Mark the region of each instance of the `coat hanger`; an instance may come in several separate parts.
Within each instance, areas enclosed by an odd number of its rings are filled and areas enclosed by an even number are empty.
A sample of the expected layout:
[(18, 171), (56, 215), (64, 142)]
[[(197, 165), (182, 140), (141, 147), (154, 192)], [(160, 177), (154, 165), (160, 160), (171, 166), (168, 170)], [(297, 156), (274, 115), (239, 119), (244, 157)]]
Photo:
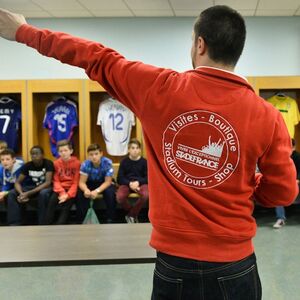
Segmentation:
[(0, 102), (3, 103), (7, 103), (13, 101), (14, 101), (14, 100), (6, 96), (4, 96), (0, 98)]
[(286, 96), (286, 95), (283, 91), (279, 91), (274, 94), (278, 97), (280, 97), (285, 98)]

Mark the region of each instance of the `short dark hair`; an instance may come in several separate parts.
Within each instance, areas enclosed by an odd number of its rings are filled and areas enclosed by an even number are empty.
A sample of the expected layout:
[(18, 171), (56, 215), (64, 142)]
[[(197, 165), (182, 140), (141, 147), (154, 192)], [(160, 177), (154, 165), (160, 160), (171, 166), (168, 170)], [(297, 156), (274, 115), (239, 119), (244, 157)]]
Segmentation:
[(87, 149), (88, 154), (89, 152), (99, 150), (101, 153), (102, 151), (102, 150), (99, 144), (95, 143), (92, 144), (90, 144)]
[(66, 139), (65, 139), (63, 140), (58, 141), (56, 147), (58, 151), (59, 149), (59, 148), (64, 146), (68, 146), (71, 151), (73, 148), (71, 141), (70, 141)]
[(0, 156), (9, 155), (13, 158), (17, 157), (16, 156), (15, 152), (13, 152), (15, 151), (9, 148), (7, 148), (0, 153)]
[(195, 25), (194, 23), (195, 43), (199, 37), (202, 37), (207, 45), (209, 58), (214, 61), (226, 65), (235, 66), (243, 50), (246, 37), (246, 26), (243, 17), (235, 10), (227, 6), (219, 5), (208, 8), (201, 12), (200, 16), (196, 20)]
[(129, 148), (131, 144), (135, 144), (136, 145), (140, 148), (141, 148), (141, 144), (140, 141), (134, 138), (132, 139), (131, 139), (128, 145)]
[(44, 150), (41, 146), (37, 145), (34, 145), (30, 150), (30, 154), (33, 149), (37, 149), (40, 150), (41, 153), (44, 154)]

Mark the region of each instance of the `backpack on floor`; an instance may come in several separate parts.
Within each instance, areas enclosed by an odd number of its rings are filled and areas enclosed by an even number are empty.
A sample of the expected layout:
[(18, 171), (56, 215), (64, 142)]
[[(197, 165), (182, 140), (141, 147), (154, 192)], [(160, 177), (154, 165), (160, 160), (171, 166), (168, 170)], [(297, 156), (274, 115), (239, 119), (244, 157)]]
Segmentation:
[(88, 210), (84, 219), (83, 224), (100, 224), (99, 220), (98, 219), (94, 209), (93, 208), (93, 200), (90, 200), (90, 208)]

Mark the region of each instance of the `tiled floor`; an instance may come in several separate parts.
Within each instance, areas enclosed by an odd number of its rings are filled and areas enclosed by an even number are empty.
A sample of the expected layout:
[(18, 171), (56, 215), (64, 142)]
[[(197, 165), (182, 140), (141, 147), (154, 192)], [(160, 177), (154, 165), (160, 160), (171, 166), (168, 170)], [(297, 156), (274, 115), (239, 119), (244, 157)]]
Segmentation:
[[(93, 299), (114, 300), (149, 300), (151, 293), (153, 264), (123, 265), (56, 267), (12, 268), (0, 269), (0, 299), (7, 300), (87, 300)], [(286, 226), (279, 230), (274, 230), (272, 226), (274, 219), (273, 212), (261, 210), (256, 213), (259, 226), (257, 235), (255, 239), (255, 244), (259, 270), (263, 287), (263, 300), (300, 300), (300, 290), (299, 286), (300, 276), (300, 205), (298, 209), (288, 210), (288, 221)]]

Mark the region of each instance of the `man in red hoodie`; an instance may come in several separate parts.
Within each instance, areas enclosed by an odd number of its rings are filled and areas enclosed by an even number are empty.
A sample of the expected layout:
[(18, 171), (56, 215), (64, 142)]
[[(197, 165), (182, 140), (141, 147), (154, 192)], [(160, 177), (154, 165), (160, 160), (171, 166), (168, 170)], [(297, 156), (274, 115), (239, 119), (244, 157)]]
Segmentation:
[(80, 161), (76, 157), (72, 156), (73, 150), (71, 142), (67, 140), (62, 140), (57, 143), (57, 150), (59, 155), (58, 159), (54, 161), (54, 169), (55, 169), (53, 181), (53, 192), (49, 200), (44, 224), (48, 225), (54, 223), (54, 218), (55, 210), (58, 206), (60, 208), (59, 217), (55, 224), (66, 224), (67, 222), (70, 209), (75, 200), (77, 193), (79, 181)]
[[(6, 39), (18, 41), (36, 49), (43, 55), (53, 57), (64, 63), (84, 68), (90, 78), (99, 82), (109, 94), (127, 106), (141, 120), (147, 150), (150, 206), (149, 215), (153, 228), (150, 243), (157, 251), (157, 260), (154, 275), (152, 299), (236, 299), (261, 299), (261, 288), (252, 241), (256, 231), (256, 224), (252, 214), (254, 206), (253, 197), (266, 207), (292, 204), (298, 192), (295, 168), (290, 158), (291, 148), (289, 135), (280, 113), (268, 103), (256, 95), (246, 79), (233, 73), (236, 64), (243, 50), (246, 33), (244, 19), (234, 10), (225, 6), (214, 6), (203, 11), (195, 21), (191, 54), (194, 69), (182, 73), (127, 60), (117, 52), (98, 43), (74, 37), (68, 34), (39, 29), (27, 24), (23, 16), (0, 10), (0, 35)], [(256, 163), (263, 174), (257, 186), (255, 175)], [(159, 122), (153, 122), (159, 115)]]

